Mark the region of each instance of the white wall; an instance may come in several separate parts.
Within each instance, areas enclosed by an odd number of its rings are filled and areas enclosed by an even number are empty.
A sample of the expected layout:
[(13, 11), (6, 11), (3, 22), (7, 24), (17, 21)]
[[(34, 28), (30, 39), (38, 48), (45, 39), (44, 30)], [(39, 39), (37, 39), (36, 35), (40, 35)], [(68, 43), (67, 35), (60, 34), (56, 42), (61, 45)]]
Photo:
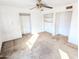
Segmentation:
[(1, 33), (2, 35), (2, 24), (1, 15), (1, 11), (0, 13), (0, 51), (1, 51), (2, 39), (3, 39)]
[[(13, 8), (9, 9), (11, 8), (7, 8), (5, 11), (5, 7), (4, 10), (2, 10), (3, 15), (2, 13), (3, 17), (2, 15), (3, 23), (4, 27), (3, 25), (4, 29), (5, 32), (7, 32), (2, 34), (6, 34), (5, 35), (4, 39), (8, 39), (8, 40), (17, 38), (21, 37), (20, 26), (18, 26), (19, 22), (19, 20), (18, 16), (19, 16), (16, 9)], [(15, 22), (15, 20), (16, 20), (16, 21)]]
[(43, 21), (42, 20), (43, 16), (42, 16), (41, 12), (37, 11), (39, 10), (32, 11), (32, 13), (28, 10), (26, 9), (19, 8), (8, 6), (0, 6), (0, 19), (3, 21), (0, 21), (1, 24), (2, 22), (2, 28), (0, 27), (2, 29), (1, 33), (2, 37), (1, 35), (2, 39), (1, 41), (3, 41), (1, 42), (6, 41), (18, 38), (22, 37), (21, 29), (20, 18), (19, 13), (26, 13), (30, 14), (31, 13), (32, 14), (31, 17), (31, 23), (32, 21), (31, 26), (32, 24), (31, 29), (32, 27), (31, 31), (32, 29), (32, 33), (37, 33), (43, 31), (43, 25), (42, 27)]
[(79, 5), (75, 4), (73, 6), (73, 11), (72, 18), (70, 31), (69, 38), (69, 42), (76, 44), (78, 44), (78, 26), (77, 28), (78, 24), (77, 21), (78, 23), (78, 8), (77, 10), (78, 6)]
[(32, 31), (33, 35), (35, 33), (41, 32), (43, 28), (43, 16), (39, 10), (33, 10), (31, 13), (31, 23)]
[(19, 17), (19, 13), (25, 13), (23, 12), (30, 13), (30, 11), (28, 11), (25, 9), (18, 8), (14, 7), (6, 6), (0, 6), (0, 10), (1, 14), (0, 12), (1, 18), (2, 21), (0, 21), (2, 24), (2, 29), (1, 27), (2, 31), (1, 30), (2, 33), (1, 34), (3, 38), (2, 41), (5, 41), (14, 39), (22, 37), (21, 30), (20, 23), (19, 19), (20, 21)]
[(18, 16), (19, 16), (16, 9), (15, 8), (3, 7), (1, 9), (2, 15), (1, 13), (2, 17), (2, 21), (3, 29), (2, 33), (3, 39), (2, 41), (5, 41), (17, 38), (21, 37), (20, 26), (18, 26), (19, 22), (19, 20)]
[(20, 24), (20, 22), (19, 19), (20, 21), (19, 17), (19, 13), (30, 13), (30, 11), (24, 8), (25, 9), (21, 8), (18, 8), (10, 6), (8, 6), (0, 5), (0, 49), (1, 47), (2, 42), (14, 39), (22, 37), (21, 29)]

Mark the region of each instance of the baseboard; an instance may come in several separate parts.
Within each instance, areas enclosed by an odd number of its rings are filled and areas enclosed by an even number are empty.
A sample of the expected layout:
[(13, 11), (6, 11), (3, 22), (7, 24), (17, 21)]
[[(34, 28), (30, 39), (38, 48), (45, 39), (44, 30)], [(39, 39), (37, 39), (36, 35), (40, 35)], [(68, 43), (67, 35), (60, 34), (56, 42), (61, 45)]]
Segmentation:
[(68, 42), (67, 41), (67, 45), (71, 47), (72, 48), (78, 49), (78, 45)]

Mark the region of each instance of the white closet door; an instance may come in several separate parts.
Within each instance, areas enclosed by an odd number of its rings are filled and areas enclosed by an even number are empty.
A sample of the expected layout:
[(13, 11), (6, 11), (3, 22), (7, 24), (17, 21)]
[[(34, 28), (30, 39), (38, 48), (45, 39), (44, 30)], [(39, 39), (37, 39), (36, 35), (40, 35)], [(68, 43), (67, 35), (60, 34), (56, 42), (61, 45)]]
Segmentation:
[(31, 26), (30, 15), (20, 15), (21, 24), (21, 28), (22, 34), (30, 33), (31, 31)]
[(71, 20), (72, 12), (70, 11), (66, 11), (68, 12), (60, 12), (56, 14), (56, 34), (61, 34), (67, 36), (69, 35), (70, 28)]

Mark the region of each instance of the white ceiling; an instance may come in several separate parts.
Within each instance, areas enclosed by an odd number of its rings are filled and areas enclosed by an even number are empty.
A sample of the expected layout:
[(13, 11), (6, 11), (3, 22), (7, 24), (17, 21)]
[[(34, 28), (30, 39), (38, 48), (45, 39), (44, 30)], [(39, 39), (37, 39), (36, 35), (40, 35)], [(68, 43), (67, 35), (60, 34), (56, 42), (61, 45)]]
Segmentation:
[[(0, 5), (6, 5), (19, 7), (25, 7), (30, 8), (34, 6), (35, 6), (37, 0), (0, 0)], [(76, 0), (42, 0), (43, 2), (44, 3), (45, 3), (50, 6), (52, 6), (63, 5), (70, 4), (78, 1)]]

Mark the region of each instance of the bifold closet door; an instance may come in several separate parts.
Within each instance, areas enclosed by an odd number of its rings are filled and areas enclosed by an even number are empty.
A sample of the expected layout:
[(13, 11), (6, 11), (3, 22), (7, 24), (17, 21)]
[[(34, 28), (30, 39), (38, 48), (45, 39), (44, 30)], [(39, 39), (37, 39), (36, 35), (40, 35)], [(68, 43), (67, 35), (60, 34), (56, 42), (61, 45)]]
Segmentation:
[(26, 34), (31, 32), (31, 22), (30, 15), (26, 14), (21, 14), (20, 17), (21, 29), (22, 34)]
[(71, 11), (67, 11), (65, 12), (60, 12), (56, 13), (56, 34), (61, 34), (67, 36), (69, 35), (70, 27), (71, 22), (72, 12)]

